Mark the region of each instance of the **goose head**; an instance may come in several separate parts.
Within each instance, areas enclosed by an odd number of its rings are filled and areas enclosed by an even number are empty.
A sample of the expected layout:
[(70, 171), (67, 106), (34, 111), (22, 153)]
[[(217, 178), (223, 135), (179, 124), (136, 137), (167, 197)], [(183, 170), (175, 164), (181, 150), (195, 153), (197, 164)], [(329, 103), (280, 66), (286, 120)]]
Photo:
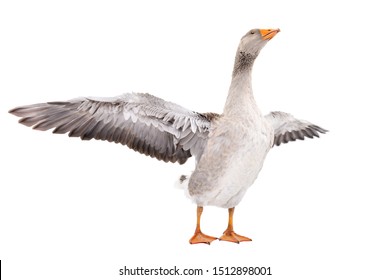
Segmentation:
[(257, 57), (262, 49), (268, 42), (270, 40), (281, 30), (279, 29), (253, 29), (249, 31), (242, 37), (238, 47), (235, 62), (234, 73), (238, 73), (245, 69), (251, 69), (254, 61)]
[(270, 40), (279, 32), (280, 32), (280, 29), (253, 29), (249, 31), (241, 38), (241, 40), (238, 48), (238, 52), (248, 54), (252, 56), (257, 57), (260, 51), (267, 43)]

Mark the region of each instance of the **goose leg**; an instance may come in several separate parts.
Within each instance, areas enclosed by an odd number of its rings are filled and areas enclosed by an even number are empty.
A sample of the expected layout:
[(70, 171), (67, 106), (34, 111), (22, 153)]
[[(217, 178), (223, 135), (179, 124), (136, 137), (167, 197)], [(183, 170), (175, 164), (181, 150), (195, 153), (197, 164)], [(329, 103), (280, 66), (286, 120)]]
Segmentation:
[(219, 239), (219, 240), (224, 241), (234, 242), (237, 243), (245, 241), (253, 241), (249, 238), (236, 234), (233, 230), (233, 221), (234, 207), (228, 209), (229, 215), (228, 226), (226, 230), (225, 230), (223, 234)]
[(209, 244), (213, 241), (217, 239), (217, 238), (203, 234), (201, 231), (200, 226), (200, 221), (201, 215), (203, 211), (203, 207), (199, 206), (197, 208), (197, 223), (194, 235), (192, 236), (190, 240), (189, 239), (190, 244), (194, 244), (203, 243)]

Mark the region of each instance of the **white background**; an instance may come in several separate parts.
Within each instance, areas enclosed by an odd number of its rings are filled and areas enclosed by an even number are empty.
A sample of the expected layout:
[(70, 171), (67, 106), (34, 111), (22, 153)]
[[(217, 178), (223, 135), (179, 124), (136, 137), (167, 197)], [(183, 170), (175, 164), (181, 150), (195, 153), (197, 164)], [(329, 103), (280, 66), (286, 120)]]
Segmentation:
[[(0, 257), (3, 261), (3, 279), (126, 279), (118, 273), (123, 266), (200, 268), (212, 270), (213, 266), (271, 266), (273, 275), (263, 279), (390, 279), (389, 162), (389, 54), (388, 9), (384, 1), (213, 1), (41, 1), (1, 1), (0, 8), (1, 175), (0, 180)], [(98, 141), (87, 141), (35, 131), (21, 125), (7, 111), (15, 106), (48, 101), (65, 100), (80, 96), (113, 96), (128, 92), (148, 92), (200, 112), (210, 111), (221, 112), (229, 85), (235, 51), (240, 39), (250, 28), (280, 28), (281, 32), (264, 48), (255, 64), (253, 86), (258, 103), (264, 113), (274, 110), (285, 111), (331, 130), (319, 139), (294, 142), (272, 150), (258, 179), (236, 210), (235, 227), (238, 233), (251, 237), (254, 242), (238, 244), (217, 241), (209, 245), (188, 245), (195, 226), (195, 206), (173, 185), (178, 176), (193, 170), (193, 160), (184, 166), (163, 163), (131, 151), (122, 146)], [(227, 210), (209, 207), (204, 210), (202, 227), (205, 233), (218, 236), (224, 231), (227, 221)]]

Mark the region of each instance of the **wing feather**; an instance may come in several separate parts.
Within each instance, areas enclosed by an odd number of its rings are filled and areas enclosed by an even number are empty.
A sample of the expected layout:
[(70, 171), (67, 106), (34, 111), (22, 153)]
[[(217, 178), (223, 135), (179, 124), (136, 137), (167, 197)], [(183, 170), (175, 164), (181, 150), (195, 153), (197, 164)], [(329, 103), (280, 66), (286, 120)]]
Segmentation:
[(18, 122), (38, 130), (48, 130), (53, 129), (53, 133), (66, 134), (71, 137), (79, 137), (83, 140), (98, 139), (123, 144), (136, 151), (167, 162), (178, 162), (182, 164), (193, 155), (197, 157), (201, 155), (213, 119), (219, 115), (213, 113), (201, 114), (188, 110), (180, 106), (149, 94), (139, 93), (134, 93), (108, 98), (79, 98), (66, 101), (42, 103), (18, 107), (8, 112), (22, 118)]
[(326, 133), (326, 130), (318, 126), (306, 121), (296, 119), (290, 114), (282, 112), (276, 111), (278, 112), (272, 112), (265, 116), (266, 120), (271, 124), (274, 130), (274, 145), (278, 146), (283, 143), (287, 143), (298, 139), (303, 141), (305, 137), (311, 138), (315, 137), (319, 137), (319, 133)]

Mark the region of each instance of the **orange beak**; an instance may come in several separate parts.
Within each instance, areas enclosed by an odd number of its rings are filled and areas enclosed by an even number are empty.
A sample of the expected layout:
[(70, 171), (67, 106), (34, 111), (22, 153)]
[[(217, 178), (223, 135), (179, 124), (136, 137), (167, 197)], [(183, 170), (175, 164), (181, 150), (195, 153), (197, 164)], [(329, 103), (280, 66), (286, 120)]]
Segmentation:
[(263, 40), (271, 40), (279, 31), (280, 33), (280, 29), (260, 29), (259, 32), (261, 33)]

